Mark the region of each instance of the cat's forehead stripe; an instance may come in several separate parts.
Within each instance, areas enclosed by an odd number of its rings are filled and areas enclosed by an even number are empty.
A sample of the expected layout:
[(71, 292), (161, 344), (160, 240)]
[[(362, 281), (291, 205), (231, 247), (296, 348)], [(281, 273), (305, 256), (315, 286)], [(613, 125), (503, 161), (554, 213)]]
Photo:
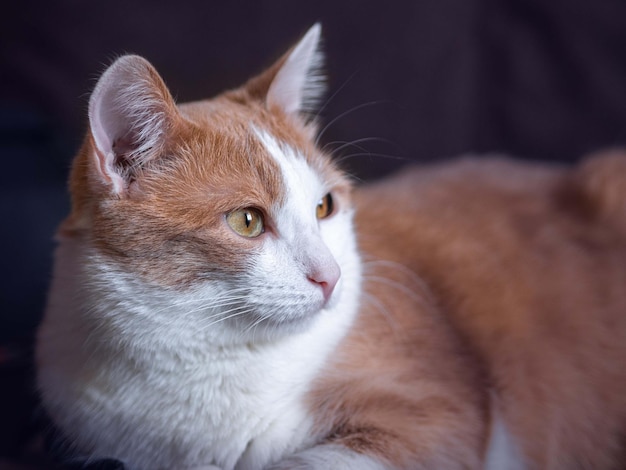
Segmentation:
[(321, 197), (323, 189), (323, 184), (318, 174), (312, 169), (304, 155), (289, 145), (282, 142), (266, 131), (253, 128), (261, 143), (280, 168), (285, 191), (287, 196), (284, 204), (279, 208), (281, 215), (279, 224), (282, 235), (288, 238), (295, 236), (294, 227), (304, 228), (307, 224), (315, 223), (314, 208), (317, 198)]
[(293, 160), (299, 157), (297, 153), (290, 147), (285, 144), (281, 145), (277, 138), (276, 138), (266, 131), (253, 127), (253, 131), (257, 136), (265, 149), (280, 167), (283, 175), (293, 169)]
[(281, 143), (278, 139), (266, 131), (253, 127), (253, 131), (257, 136), (265, 149), (275, 161), (281, 169), (282, 177), (287, 190), (292, 189), (297, 189), (301, 192), (315, 181), (319, 182), (318, 176), (311, 168), (304, 155), (292, 147), (285, 143)]

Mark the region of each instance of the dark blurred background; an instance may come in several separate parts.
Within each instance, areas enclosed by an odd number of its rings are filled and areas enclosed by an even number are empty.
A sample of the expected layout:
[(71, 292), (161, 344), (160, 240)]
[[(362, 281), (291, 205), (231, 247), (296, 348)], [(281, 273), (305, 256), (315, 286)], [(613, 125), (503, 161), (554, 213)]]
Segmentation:
[(552, 162), (574, 162), (587, 152), (626, 143), (626, 3), (622, 0), (410, 0), (391, 2), (320, 0), (300, 3), (292, 0), (225, 2), (197, 0), (171, 2), (112, 0), (106, 2), (23, 0), (4, 3), (0, 12), (0, 122), (2, 253), (0, 320), (0, 467), (9, 465), (7, 458), (25, 458), (35, 400), (32, 392), (30, 352), (32, 334), (43, 307), (50, 270), (54, 229), (69, 209), (65, 183), (70, 161), (85, 132), (87, 100), (100, 72), (120, 53), (131, 52), (145, 56), (157, 67), (179, 102), (209, 97), (240, 84), (272, 62), (317, 21), (322, 22), (329, 80), (328, 100), (322, 111), (323, 122), (330, 123), (321, 143), (340, 148), (347, 169), (362, 181), (379, 177), (411, 161), (429, 162), (467, 153), (506, 152), (521, 158)]

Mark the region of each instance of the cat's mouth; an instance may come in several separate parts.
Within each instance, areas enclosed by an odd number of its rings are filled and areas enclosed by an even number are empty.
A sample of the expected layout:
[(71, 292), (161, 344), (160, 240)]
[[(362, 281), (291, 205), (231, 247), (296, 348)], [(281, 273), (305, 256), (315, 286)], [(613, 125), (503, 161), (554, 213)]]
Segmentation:
[(284, 334), (290, 334), (299, 333), (305, 331), (312, 325), (322, 312), (336, 305), (338, 297), (338, 292), (333, 292), (328, 298), (320, 296), (318, 300), (304, 302), (301, 299), (288, 305), (285, 303), (279, 303), (272, 305), (266, 304), (256, 305), (253, 311), (246, 320), (249, 325), (246, 329), (252, 333), (264, 330), (273, 334), (281, 333)]

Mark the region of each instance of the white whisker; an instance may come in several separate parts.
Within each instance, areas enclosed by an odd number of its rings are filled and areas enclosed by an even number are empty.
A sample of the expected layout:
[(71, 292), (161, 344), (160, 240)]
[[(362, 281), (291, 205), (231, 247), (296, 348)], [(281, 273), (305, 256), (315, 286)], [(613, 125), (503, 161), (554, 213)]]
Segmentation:
[(402, 330), (394, 319), (392, 315), (385, 306), (379, 299), (372, 295), (366, 292), (362, 292), (362, 296), (365, 303), (374, 307), (375, 311), (379, 313), (385, 320), (390, 327), (390, 328), (396, 335), (402, 332)]
[(321, 114), (332, 101), (348, 84), (356, 75), (356, 71), (345, 80), (343, 84), (338, 87), (329, 98), (327, 98), (322, 106), (320, 106), (315, 115), (314, 119), (319, 119)]
[(330, 152), (335, 155), (339, 152), (345, 148), (350, 147), (354, 147), (360, 150), (366, 151), (366, 149), (359, 144), (370, 142), (381, 142), (391, 144), (393, 141), (380, 137), (365, 137), (349, 141), (335, 141), (326, 143), (322, 149), (325, 151), (327, 147), (336, 144), (340, 144), (338, 147), (330, 149)]
[(336, 158), (336, 162), (339, 164), (343, 162), (352, 158), (359, 157), (371, 157), (382, 158), (392, 160), (405, 161), (409, 161), (409, 158), (400, 156), (383, 153), (378, 153), (374, 152), (364, 151), (365, 152), (353, 153), (341, 156)]
[(232, 309), (231, 312), (236, 312), (218, 319), (206, 325), (201, 326), (203, 330), (205, 330), (216, 324), (235, 317), (249, 313), (253, 310), (248, 308), (246, 309), (242, 309), (245, 307), (241, 306), (242, 310), (236, 309)]
[(318, 134), (313, 145), (318, 146), (320, 140), (329, 127), (344, 117), (358, 110), (366, 107), (376, 105), (382, 103), (386, 101), (380, 100), (372, 101), (360, 104), (343, 112), (334, 118), (329, 121), (322, 129)]

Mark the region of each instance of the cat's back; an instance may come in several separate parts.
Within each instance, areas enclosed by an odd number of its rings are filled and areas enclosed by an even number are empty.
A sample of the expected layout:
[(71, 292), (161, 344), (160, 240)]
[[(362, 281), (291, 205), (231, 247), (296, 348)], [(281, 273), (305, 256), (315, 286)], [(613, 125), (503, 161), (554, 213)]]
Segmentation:
[(445, 317), (480, 361), (490, 387), (498, 393), (507, 424), (526, 455), (545, 469), (556, 463), (559, 468), (612, 468), (609, 462), (618, 460), (626, 427), (626, 249), (626, 153), (613, 152), (591, 158), (575, 168), (550, 167), (498, 158), (464, 159), (445, 165), (410, 169), (386, 181), (364, 187), (356, 193), (359, 241), (367, 259), (392, 261), (407, 267), (423, 280)]
[[(356, 221), (360, 244), (369, 255), (398, 261), (438, 284), (450, 286), (451, 291), (464, 290), (463, 285), (481, 279), (496, 283), (507, 282), (514, 277), (532, 291), (531, 280), (545, 277), (555, 281), (534, 286), (539, 290), (572, 287), (577, 279), (562, 276), (569, 272), (587, 286), (625, 285), (626, 273), (626, 152), (611, 152), (592, 157), (576, 167), (548, 166), (502, 158), (465, 158), (446, 164), (410, 168), (391, 178), (358, 189), (355, 197), (357, 208)], [(621, 288), (602, 292), (607, 300), (623, 295)], [(462, 275), (465, 282), (459, 283), (444, 280)], [(560, 279), (550, 276), (562, 271)]]

